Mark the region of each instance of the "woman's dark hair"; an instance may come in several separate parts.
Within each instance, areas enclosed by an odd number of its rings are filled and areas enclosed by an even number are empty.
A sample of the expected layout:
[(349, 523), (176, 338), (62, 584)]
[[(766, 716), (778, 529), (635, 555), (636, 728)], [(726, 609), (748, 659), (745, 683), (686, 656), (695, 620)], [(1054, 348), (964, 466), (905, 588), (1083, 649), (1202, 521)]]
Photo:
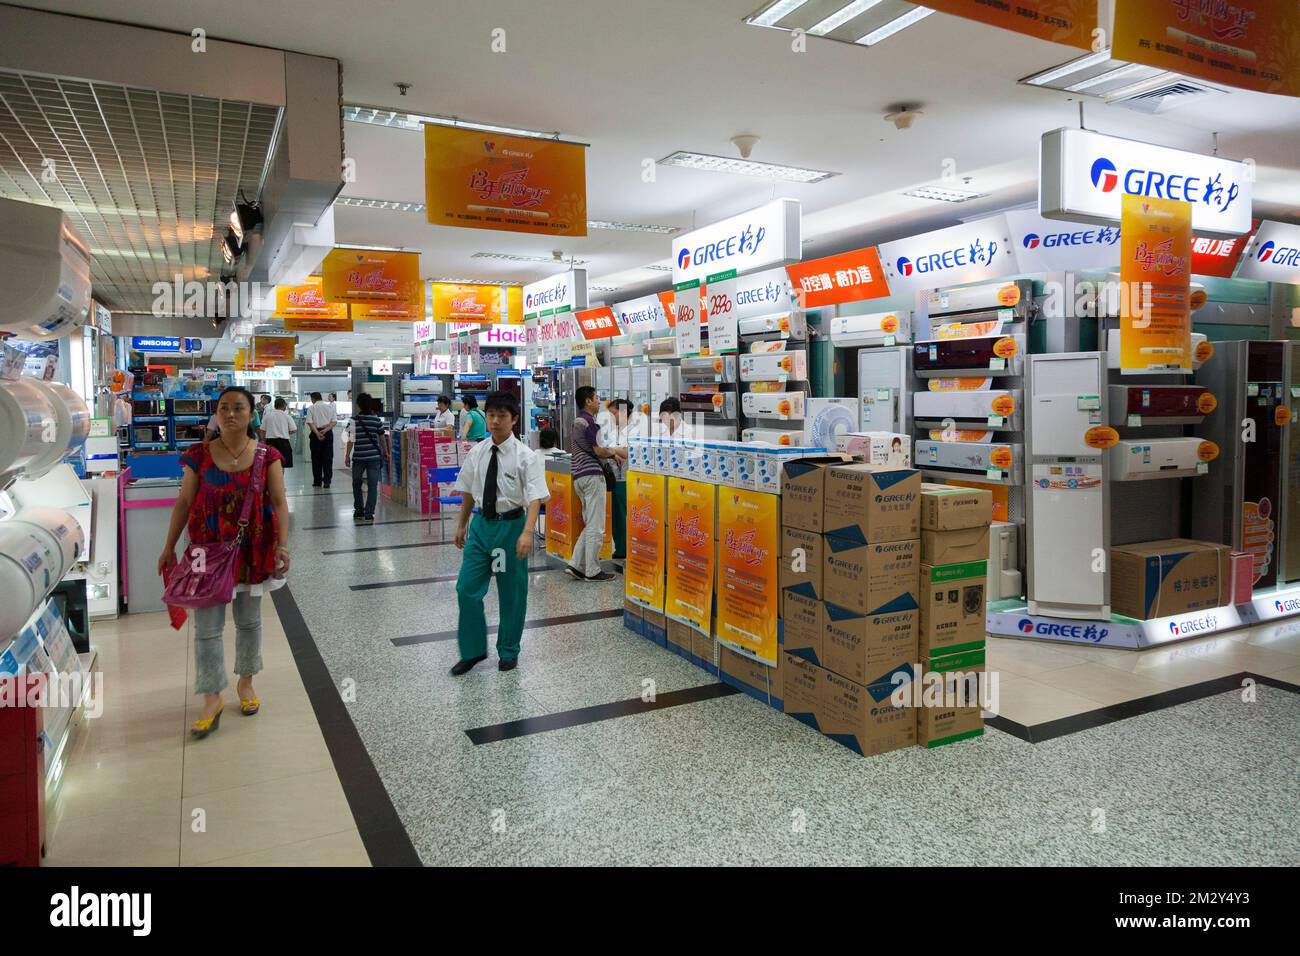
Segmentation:
[(248, 437), (253, 438), (257, 438), (257, 433), (252, 424), (252, 414), (256, 407), (256, 402), (251, 392), (246, 388), (239, 386), (229, 386), (220, 392), (213, 407), (218, 409), (221, 401), (228, 393), (235, 393), (243, 396), (248, 403), (250, 416), (247, 432)]
[(679, 413), (681, 410), (679, 399), (672, 397), (667, 397), (660, 403), (659, 410), (659, 414), (670, 413)]
[(624, 398), (615, 398), (610, 402), (608, 407), (612, 410), (616, 410), (621, 407), (625, 408), (630, 413), (633, 408), (632, 402)]
[(559, 434), (555, 429), (547, 427), (540, 430), (539, 435), (539, 443), (541, 448), (547, 449), (559, 446)]
[(465, 409), (475, 409), (478, 405), (476, 398), (471, 394), (467, 394), (462, 397), (463, 405)]
[(451, 400), (448, 396), (444, 395), (439, 395), (436, 400), (438, 404), (450, 406)]

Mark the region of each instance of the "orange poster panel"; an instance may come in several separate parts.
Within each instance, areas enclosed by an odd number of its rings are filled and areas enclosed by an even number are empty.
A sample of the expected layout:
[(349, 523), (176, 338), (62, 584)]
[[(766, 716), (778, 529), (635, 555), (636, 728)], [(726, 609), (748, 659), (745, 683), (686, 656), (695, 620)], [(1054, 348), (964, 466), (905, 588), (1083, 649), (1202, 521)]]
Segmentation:
[(718, 517), (717, 602), (717, 636), (719, 641), (768, 666), (776, 666), (778, 649), (778, 565), (780, 549), (779, 495), (723, 487), (719, 492)]
[(476, 322), (498, 324), (501, 312), (501, 285), (472, 285), (435, 282), (431, 284), (432, 320), (436, 322)]
[(263, 368), (275, 365), (290, 365), (294, 362), (297, 342), (296, 336), (252, 336), (252, 353), (259, 368)]
[(420, 295), (417, 301), (409, 303), (371, 304), (355, 303), (348, 306), (351, 320), (391, 321), (414, 322), (424, 321), (426, 317), (423, 283), (421, 283)]
[(1192, 369), (1190, 288), (1192, 252), (1191, 203), (1125, 194), (1122, 199), (1121, 226), (1120, 311), (1121, 371)]
[(523, 295), (521, 286), (510, 286), (507, 290), (507, 314), (504, 321), (509, 324), (524, 324), (523, 309)]
[(322, 276), (310, 276), (303, 284), (291, 286), (276, 285), (276, 303), (274, 317), (283, 319), (294, 318), (320, 318), (346, 321), (348, 317), (346, 304), (326, 301), (324, 293)]
[[(941, 12), (982, 22), (1011, 31), (1083, 49), (1092, 49), (1093, 31), (1098, 27), (1097, 0), (938, 0), (932, 3), (927, 1), (925, 5)], [(1138, 0), (1146, 4), (1152, 0)]]
[(675, 293), (672, 291), (659, 291), (657, 295), (666, 316), (669, 328), (675, 327), (676, 323), (675, 298)]
[(793, 264), (786, 267), (800, 308), (807, 309), (889, 296), (889, 291), (877, 249), (869, 247), (824, 258)]
[(565, 560), (571, 559), (576, 536), (573, 530), (573, 509), (574, 499), (571, 475), (547, 470), (545, 476), (549, 497), (546, 506), (545, 528), (547, 553)]
[(346, 249), (334, 249), (323, 260), (321, 268), (324, 296), (327, 302), (387, 306), (412, 306), (423, 302), (423, 283), (419, 276), (419, 253)]
[(1115, 0), (1113, 58), (1172, 71), (1239, 88), (1300, 97), (1300, 11), (1293, 0), (1217, 0), (1213, 2), (1190, 2), (1186, 0)]
[(587, 232), (585, 146), (553, 140), (515, 136), (429, 123), (424, 125), (426, 209), (429, 224), (563, 236), (585, 236)]
[[(283, 322), (286, 331), (314, 331), (337, 332), (354, 332), (354, 325), (351, 318), (345, 317), (340, 319), (320, 317), (284, 317)], [(341, 307), (347, 312), (347, 306)]]
[(611, 307), (598, 307), (577, 312), (573, 314), (585, 340), (593, 340), (616, 336), (620, 333)]
[(665, 508), (666, 480), (664, 476), (631, 471), (627, 476), (628, 538), (627, 560), (624, 571), (626, 599), (662, 613), (664, 606), (665, 527)]
[(676, 478), (667, 478), (671, 491), (668, 497), (666, 558), (667, 562), (665, 613), (668, 617), (690, 626), (706, 635), (710, 634), (715, 566), (715, 528), (717, 487), (706, 483)]

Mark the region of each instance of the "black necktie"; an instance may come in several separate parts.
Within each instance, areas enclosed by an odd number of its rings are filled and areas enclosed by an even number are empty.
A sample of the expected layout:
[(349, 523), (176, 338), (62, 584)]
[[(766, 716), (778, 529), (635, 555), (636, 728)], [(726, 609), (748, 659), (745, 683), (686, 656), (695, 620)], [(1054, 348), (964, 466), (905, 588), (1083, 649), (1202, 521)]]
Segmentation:
[(496, 507), (498, 491), (497, 477), (498, 473), (498, 448), (494, 443), (491, 449), (491, 458), (486, 474), (482, 507), (483, 514), (487, 517), (492, 518), (496, 517)]

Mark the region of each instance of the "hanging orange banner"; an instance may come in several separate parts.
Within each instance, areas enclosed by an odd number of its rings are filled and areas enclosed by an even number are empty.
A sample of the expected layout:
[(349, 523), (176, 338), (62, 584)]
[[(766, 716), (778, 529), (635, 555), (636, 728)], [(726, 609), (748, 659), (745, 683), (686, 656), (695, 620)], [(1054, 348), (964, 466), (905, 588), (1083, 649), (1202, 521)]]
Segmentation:
[(620, 332), (611, 307), (598, 307), (574, 313), (574, 318), (582, 332), (585, 340), (594, 340), (617, 336)]
[(1121, 370), (1126, 371), (1192, 369), (1190, 290), (1192, 250), (1191, 203), (1126, 194), (1122, 198), (1121, 227), (1120, 318)]
[(346, 305), (342, 303), (330, 302), (325, 299), (322, 276), (309, 276), (305, 282), (299, 285), (287, 286), (276, 286), (276, 303), (274, 317), (283, 319), (308, 317), (344, 320), (348, 318)]
[(469, 285), (446, 283), (431, 283), (432, 320), (436, 322), (479, 322), (497, 324), (501, 323), (501, 285)]
[(356, 303), (348, 306), (351, 320), (418, 322), (426, 319), (423, 283), (418, 301), (406, 304), (368, 304)]
[(426, 209), (429, 224), (564, 236), (587, 236), (585, 146), (553, 140), (515, 136), (429, 123), (424, 125)]
[(706, 483), (668, 477), (670, 489), (667, 511), (667, 582), (664, 612), (668, 617), (688, 625), (706, 635), (710, 633), (714, 579), (715, 528), (717, 487)]
[(277, 365), (290, 365), (294, 362), (297, 342), (296, 336), (252, 336), (252, 354), (258, 366), (262, 368)]
[(503, 321), (508, 324), (524, 324), (523, 307), (523, 297), (522, 286), (509, 286), (507, 290), (507, 315)]
[(717, 582), (717, 638), (723, 643), (769, 666), (776, 666), (778, 647), (778, 564), (780, 553), (779, 497), (771, 494), (724, 487), (719, 490)]
[[(299, 317), (284, 317), (283, 322), (286, 331), (313, 331), (336, 332), (354, 332), (354, 325), (351, 318)], [(346, 313), (348, 306), (342, 306)]]
[(981, 22), (1007, 30), (1083, 49), (1092, 49), (1093, 32), (1098, 27), (1097, 0), (1020, 0), (997, 2), (986, 0), (938, 0), (932, 3), (927, 1), (925, 5), (941, 12)]
[(627, 560), (624, 570), (626, 599), (662, 613), (664, 603), (665, 527), (665, 476), (631, 472), (627, 476)]
[(1300, 15), (1294, 0), (1217, 0), (1213, 2), (1181, 0), (1116, 0), (1112, 57), (1234, 87), (1300, 97)]
[(888, 296), (889, 292), (878, 251), (874, 246), (786, 266), (800, 308), (809, 309)]
[(385, 306), (412, 306), (423, 302), (424, 284), (420, 277), (419, 253), (409, 252), (379, 251), (350, 249), (334, 249), (323, 260), (321, 269), (325, 301), (336, 303), (358, 303)]

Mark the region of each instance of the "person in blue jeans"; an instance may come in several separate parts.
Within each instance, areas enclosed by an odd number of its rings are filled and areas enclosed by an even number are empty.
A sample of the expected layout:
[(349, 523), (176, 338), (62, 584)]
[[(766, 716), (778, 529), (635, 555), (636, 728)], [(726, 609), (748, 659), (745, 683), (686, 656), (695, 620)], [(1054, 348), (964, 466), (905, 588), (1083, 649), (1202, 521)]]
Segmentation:
[[(385, 450), (383, 421), (375, 412), (373, 398), (364, 393), (359, 396), (357, 404), (358, 413), (353, 417), (352, 426), (354, 432), (349, 454), (345, 459), (345, 466), (351, 466), (354, 501), (354, 521), (366, 524), (373, 523)], [(368, 484), (364, 503), (362, 492), (363, 481)]]

